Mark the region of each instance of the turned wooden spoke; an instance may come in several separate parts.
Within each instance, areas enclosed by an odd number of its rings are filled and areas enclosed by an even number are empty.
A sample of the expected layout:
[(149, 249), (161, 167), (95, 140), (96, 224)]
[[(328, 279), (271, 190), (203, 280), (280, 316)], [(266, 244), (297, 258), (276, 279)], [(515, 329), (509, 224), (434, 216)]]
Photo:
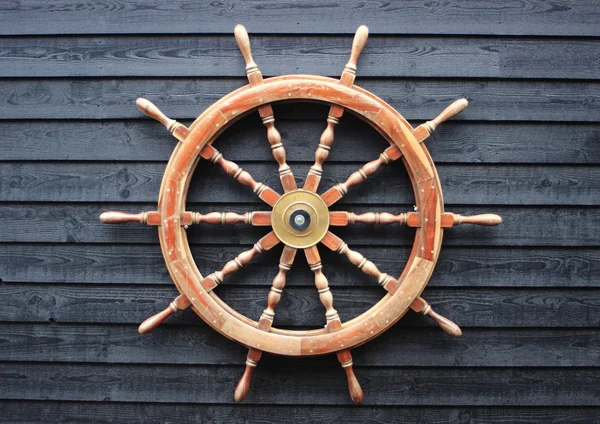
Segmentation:
[[(334, 140), (334, 130), (344, 112), (344, 107), (334, 104), (330, 109), (327, 120), (327, 126), (320, 138), (319, 144), (315, 153), (315, 161), (309, 171), (304, 185), (304, 189), (315, 192), (317, 191), (322, 175), (322, 165), (327, 158), (332, 144)], [(355, 80), (358, 58), (364, 47), (368, 38), (368, 28), (364, 25), (359, 27), (355, 34), (349, 61), (344, 68), (339, 82), (346, 87), (351, 87)]]
[[(212, 224), (227, 224), (231, 225), (239, 223), (243, 223), (255, 226), (269, 226), (271, 221), (271, 211), (258, 211), (248, 212), (241, 214), (230, 212), (212, 212), (205, 214), (194, 212), (186, 211), (181, 213), (180, 224), (186, 226), (203, 223)], [(114, 224), (118, 224), (130, 222), (136, 222), (151, 226), (158, 226), (162, 223), (159, 211), (148, 211), (135, 214), (117, 211), (109, 211), (101, 214), (99, 218), (103, 223)]]
[(380, 166), (396, 160), (402, 156), (398, 146), (392, 145), (382, 152), (378, 158), (365, 164), (361, 168), (350, 175), (344, 183), (337, 184), (321, 195), (327, 206), (331, 206), (342, 198), (347, 193), (349, 188), (358, 185), (379, 170)]
[[(269, 293), (267, 299), (267, 306), (261, 316), (258, 324), (258, 328), (266, 332), (270, 331), (272, 326), (275, 314), (275, 308), (281, 298), (281, 295), (286, 283), (287, 273), (291, 268), (294, 261), (297, 250), (288, 246), (284, 246), (280, 259), (279, 266), (279, 271), (274, 279)], [(253, 369), (257, 366), (263, 352), (254, 348), (250, 348), (247, 356), (246, 367), (244, 373), (235, 389), (234, 397), (237, 402), (241, 402), (246, 396), (249, 390)]]
[(154, 315), (147, 319), (139, 326), (138, 330), (140, 334), (144, 334), (154, 330), (157, 327), (167, 318), (174, 313), (181, 311), (189, 307), (191, 303), (188, 298), (184, 295), (180, 295), (173, 300), (166, 309)]
[(236, 272), (249, 263), (256, 255), (269, 250), (280, 242), (274, 232), (270, 232), (259, 240), (252, 248), (239, 254), (238, 256), (226, 263), (224, 267), (220, 271), (216, 271), (204, 278), (201, 282), (201, 284), (206, 291), (211, 291), (222, 282), (225, 277)]
[(422, 141), (430, 136), (440, 124), (450, 119), (464, 111), (468, 105), (468, 101), (463, 98), (455, 101), (443, 110), (437, 117), (418, 126), (414, 131), (414, 136), (418, 141)]
[(374, 263), (368, 260), (360, 253), (349, 248), (347, 244), (342, 239), (329, 231), (322, 241), (323, 244), (333, 251), (346, 256), (352, 264), (359, 268), (362, 272), (375, 278), (382, 287), (390, 293), (394, 293), (400, 285), (398, 280), (385, 273), (381, 272)]
[[(275, 126), (275, 120), (273, 110), (270, 104), (265, 104), (258, 107), (258, 111), (263, 123), (267, 129), (267, 138), (271, 148), (273, 156), (278, 164), (278, 170), (284, 193), (298, 188), (292, 172), (286, 161), (286, 152), (281, 141), (281, 136)], [(252, 56), (249, 37), (245, 27), (241, 25), (237, 25), (234, 30), (235, 38), (246, 63), (246, 71), (248, 80), (251, 86), (255, 86), (263, 84), (263, 76)]]
[[(222, 154), (210, 144), (206, 144), (199, 153), (201, 157), (221, 166), (226, 173), (242, 184), (251, 187), (261, 200), (272, 206), (276, 203), (280, 196), (278, 193), (263, 183), (258, 182), (247, 172), (234, 162), (224, 158)], [(139, 109), (148, 116), (162, 123), (178, 140), (183, 141), (189, 134), (189, 129), (180, 123), (167, 117), (151, 102), (140, 97), (136, 102)]]
[[(369, 224), (380, 224), (384, 225), (391, 224), (395, 224), (406, 225), (410, 227), (422, 227), (421, 214), (417, 212), (407, 212), (398, 214), (369, 212), (361, 214), (355, 214), (351, 212), (343, 211), (334, 211), (330, 213), (330, 225), (335, 226), (345, 226), (356, 223)], [(444, 212), (441, 217), (441, 228), (447, 228), (464, 224), (470, 224), (484, 226), (495, 226), (502, 223), (502, 219), (499, 215), (493, 214), (484, 214), (469, 216), (465, 216), (449, 212)]]
[[(342, 325), (338, 313), (333, 306), (333, 297), (329, 287), (328, 281), (322, 271), (322, 264), (319, 252), (316, 245), (311, 247), (304, 249), (305, 255), (308, 263), (315, 276), (315, 285), (319, 293), (319, 297), (326, 310), (326, 319), (327, 323), (326, 328), (331, 333), (340, 330)], [(346, 349), (342, 340), (339, 344), (340, 349), (337, 353), (338, 360), (346, 372), (349, 390), (352, 400), (356, 403), (361, 403), (364, 397), (362, 389), (355, 375), (353, 368), (353, 361), (349, 349)]]

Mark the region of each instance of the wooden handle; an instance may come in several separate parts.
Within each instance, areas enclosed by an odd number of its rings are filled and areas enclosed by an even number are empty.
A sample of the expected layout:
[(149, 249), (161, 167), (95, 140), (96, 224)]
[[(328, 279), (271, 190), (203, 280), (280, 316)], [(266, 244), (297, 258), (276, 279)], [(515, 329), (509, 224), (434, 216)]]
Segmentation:
[(144, 98), (137, 98), (136, 103), (139, 110), (148, 116), (156, 120), (165, 126), (169, 132), (170, 132), (178, 139), (182, 141), (186, 138), (190, 131), (182, 124), (177, 121), (167, 117), (155, 104)]
[(150, 117), (158, 121), (168, 128), (175, 121), (169, 118), (154, 104), (148, 100), (144, 98), (138, 98), (136, 101), (136, 105), (141, 112)]
[(147, 212), (143, 212), (135, 214), (128, 213), (117, 211), (108, 211), (103, 213), (99, 217), (100, 221), (104, 223), (111, 224), (119, 224), (123, 223), (132, 222), (146, 223), (147, 219)]
[(357, 30), (354, 37), (350, 57), (346, 67), (350, 67), (356, 70), (357, 62), (358, 58), (365, 46), (369, 35), (368, 27), (362, 24)]
[(424, 315), (428, 315), (448, 334), (455, 337), (458, 337), (462, 335), (462, 331), (459, 326), (450, 320), (440, 315), (436, 312), (430, 307), (428, 310), (424, 311)]
[(249, 365), (247, 364), (244, 373), (237, 385), (234, 392), (234, 398), (236, 402), (242, 402), (245, 398), (249, 392), (251, 379), (253, 370), (256, 366)]
[(494, 214), (482, 214), (470, 216), (465, 216), (457, 214), (453, 214), (454, 221), (454, 225), (471, 224), (483, 226), (494, 226), (498, 225), (502, 223), (502, 217), (498, 215)]
[(250, 42), (247, 30), (243, 25), (239, 24), (234, 28), (234, 33), (236, 41), (246, 63), (246, 68), (248, 69), (256, 66), (252, 56)]
[(455, 101), (450, 105), (441, 113), (437, 117), (432, 120), (427, 122), (426, 125), (429, 131), (432, 132), (442, 123), (450, 119), (465, 110), (468, 105), (468, 101), (464, 98)]
[(352, 357), (350, 351), (348, 349), (341, 351), (337, 352), (338, 361), (344, 369), (346, 373), (349, 391), (351, 398), (354, 403), (358, 404), (362, 403), (364, 399), (364, 395), (361, 387), (355, 375), (353, 368), (353, 362)]
[(140, 334), (144, 334), (154, 330), (157, 327), (167, 318), (174, 313), (185, 309), (190, 306), (190, 302), (186, 296), (180, 295), (172, 301), (166, 309), (158, 313), (147, 319), (139, 326), (138, 330)]

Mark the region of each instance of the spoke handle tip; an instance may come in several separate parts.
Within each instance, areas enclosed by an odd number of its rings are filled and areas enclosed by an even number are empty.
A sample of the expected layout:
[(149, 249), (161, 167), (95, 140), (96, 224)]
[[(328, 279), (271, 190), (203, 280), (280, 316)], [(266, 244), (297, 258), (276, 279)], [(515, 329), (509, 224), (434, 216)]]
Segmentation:
[(462, 335), (462, 331), (459, 326), (447, 318), (441, 315), (436, 312), (430, 307), (422, 312), (423, 314), (428, 316), (432, 318), (438, 325), (441, 328), (448, 334), (454, 337), (459, 337)]
[(242, 402), (245, 398), (249, 392), (252, 374), (253, 370), (257, 365), (247, 364), (244, 373), (240, 379), (235, 389), (234, 394), (234, 398), (237, 403)]
[(246, 29), (243, 25), (239, 24), (234, 28), (234, 35), (239, 48), (243, 56), (246, 63), (247, 68), (251, 67), (256, 66), (252, 56), (250, 42), (248, 33)]
[(346, 66), (356, 69), (358, 58), (365, 46), (368, 39), (369, 31), (367, 25), (361, 25), (356, 32), (353, 40), (350, 58)]
[(145, 223), (147, 214), (146, 212), (143, 212), (135, 214), (117, 211), (109, 211), (102, 213), (99, 217), (100, 221), (107, 224), (118, 224), (132, 222)]
[(164, 320), (174, 313), (178, 312), (185, 309), (191, 305), (191, 303), (188, 298), (184, 295), (180, 295), (171, 302), (167, 308), (143, 321), (141, 325), (139, 326), (138, 331), (141, 334), (145, 334), (152, 331), (158, 327)]
[(503, 222), (502, 217), (496, 214), (482, 214), (470, 216), (465, 216), (454, 214), (454, 225), (469, 224), (484, 226), (497, 226)]
[(467, 108), (468, 104), (468, 99), (462, 98), (455, 101), (442, 111), (437, 117), (432, 120), (427, 122), (426, 124), (430, 132), (432, 132), (442, 123), (456, 116), (462, 112)]

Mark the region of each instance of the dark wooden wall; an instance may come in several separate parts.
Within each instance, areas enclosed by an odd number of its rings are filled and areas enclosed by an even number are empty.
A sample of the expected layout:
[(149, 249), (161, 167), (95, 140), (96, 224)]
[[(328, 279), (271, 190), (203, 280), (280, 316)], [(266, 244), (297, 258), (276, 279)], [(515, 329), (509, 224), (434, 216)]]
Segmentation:
[[(21, 0), (0, 2), (0, 114), (0, 421), (5, 422), (415, 422), (597, 422), (600, 411), (600, 84), (600, 8), (596, 1), (459, 1), (366, 2), (158, 1), (124, 0), (74, 2)], [(427, 141), (443, 184), (447, 210), (463, 213), (498, 212), (505, 220), (497, 228), (455, 228), (448, 231), (436, 271), (424, 296), (442, 313), (462, 325), (464, 336), (454, 341), (426, 319), (410, 313), (384, 336), (354, 351), (357, 375), (366, 393), (364, 406), (353, 407), (348, 397), (344, 374), (334, 357), (299, 359), (265, 357), (257, 370), (250, 395), (241, 406), (233, 402), (233, 389), (243, 370), (246, 350), (215, 333), (190, 312), (180, 313), (153, 334), (138, 335), (137, 323), (166, 306), (176, 294), (163, 262), (155, 229), (134, 225), (102, 226), (96, 217), (104, 210), (140, 211), (154, 209), (161, 177), (174, 143), (162, 126), (142, 116), (133, 104), (138, 96), (148, 97), (172, 117), (188, 123), (217, 98), (246, 83), (243, 62), (231, 33), (235, 24), (244, 23), (251, 34), (255, 58), (266, 75), (301, 73), (337, 76), (347, 59), (352, 34), (361, 22), (369, 25), (372, 35), (359, 62), (357, 83), (388, 101), (416, 125), (433, 117), (455, 98), (468, 97), (470, 108)], [(274, 108), (296, 178), (304, 179), (326, 117), (327, 107), (293, 104)], [(350, 115), (341, 122), (325, 172), (323, 188), (339, 181), (386, 147), (380, 136)], [(280, 186), (260, 120), (252, 115), (235, 125), (217, 144), (224, 153), (270, 185)], [(396, 163), (349, 193), (339, 209), (401, 212), (412, 209), (412, 197), (403, 167)], [(202, 211), (265, 209), (251, 193), (207, 163), (202, 163), (193, 184), (190, 209)], [(254, 242), (265, 230), (244, 227), (220, 228), (202, 226), (191, 231), (192, 249), (201, 272), (211, 272)], [(326, 271), (343, 320), (361, 313), (382, 296), (382, 290), (337, 255), (323, 252)], [(225, 282), (218, 292), (230, 305), (256, 319), (262, 311), (279, 252), (277, 248)], [(337, 232), (386, 271), (399, 275), (411, 243), (410, 229), (357, 227)], [(323, 326), (323, 313), (304, 259), (298, 258), (277, 314), (277, 326)]]

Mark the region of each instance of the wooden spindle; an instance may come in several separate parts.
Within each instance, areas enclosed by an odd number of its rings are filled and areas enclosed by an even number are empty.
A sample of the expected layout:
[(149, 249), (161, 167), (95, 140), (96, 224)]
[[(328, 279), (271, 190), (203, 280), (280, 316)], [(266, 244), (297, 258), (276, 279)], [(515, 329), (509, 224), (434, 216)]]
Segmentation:
[(328, 232), (322, 241), (323, 244), (333, 251), (346, 256), (350, 262), (366, 274), (374, 277), (383, 288), (392, 294), (396, 292), (400, 284), (397, 279), (393, 278), (389, 274), (381, 272), (373, 262), (368, 260), (360, 253), (349, 248), (347, 244), (342, 239), (330, 232)]
[(247, 212), (243, 214), (228, 212), (214, 212), (203, 214), (196, 212), (192, 212), (192, 220), (193, 224), (207, 223), (208, 224), (224, 224), (233, 225), (239, 223), (250, 224), (254, 226), (266, 226), (270, 225), (271, 211), (255, 211), (253, 212)]
[(407, 213), (394, 214), (388, 213), (379, 213), (369, 212), (361, 214), (355, 214), (351, 212), (341, 211), (330, 212), (330, 225), (335, 226), (344, 226), (357, 223), (382, 225), (395, 224), (406, 225), (409, 214)]
[[(315, 163), (311, 166), (304, 185), (304, 189), (311, 191), (316, 192), (320, 183), (322, 172), (322, 166), (329, 154), (329, 152), (334, 140), (334, 130), (344, 112), (344, 108), (338, 105), (333, 105), (330, 109), (327, 120), (327, 126), (320, 138), (319, 144), (315, 153)], [(353, 42), (349, 61), (345, 66), (340, 79), (340, 83), (347, 87), (351, 87), (355, 80), (357, 60), (365, 45), (368, 38), (368, 28), (363, 25), (357, 29)]]
[(430, 317), (447, 333), (452, 336), (458, 337), (462, 335), (462, 331), (459, 326), (450, 320), (442, 316), (435, 312), (427, 302), (421, 297), (417, 297), (412, 303), (410, 307), (416, 312), (422, 313), (422, 314)]
[(242, 184), (250, 187), (259, 198), (271, 206), (275, 204), (280, 197), (280, 195), (272, 189), (263, 183), (258, 182), (246, 171), (234, 162), (226, 159), (223, 156), (217, 149), (211, 146), (206, 146), (211, 148), (206, 150), (212, 154), (209, 158), (210, 161), (221, 166), (224, 171), (229, 175)]
[[(329, 287), (328, 281), (322, 270), (322, 265), (320, 256), (316, 245), (304, 250), (307, 261), (315, 276), (315, 285), (319, 293), (319, 297), (326, 310), (327, 329), (330, 333), (341, 330), (341, 323), (339, 315), (333, 306), (333, 297)], [(354, 373), (352, 357), (350, 351), (344, 348), (344, 344), (340, 343), (340, 350), (337, 354), (338, 360), (346, 372), (349, 390), (352, 400), (356, 403), (361, 403), (364, 397), (362, 390)]]
[(204, 278), (201, 282), (202, 287), (208, 292), (212, 291), (216, 286), (222, 282), (225, 277), (238, 271), (244, 266), (248, 264), (256, 255), (271, 249), (280, 242), (275, 233), (272, 231), (258, 241), (256, 242), (252, 248), (241, 253), (236, 257), (225, 264), (225, 265), (220, 271), (216, 271)]
[[(289, 166), (286, 161), (286, 153), (281, 140), (281, 136), (275, 126), (275, 120), (273, 110), (270, 104), (259, 105), (258, 111), (263, 123), (267, 129), (267, 138), (271, 148), (273, 156), (278, 164), (278, 171), (284, 192), (288, 192), (297, 188), (296, 182)], [(259, 69), (252, 56), (250, 42), (247, 31), (243, 25), (237, 25), (234, 30), (235, 39), (243, 56), (246, 63), (246, 71), (248, 80), (251, 86), (261, 85), (263, 82), (262, 74)]]
[[(282, 252), (279, 264), (279, 271), (273, 281), (267, 300), (267, 306), (261, 316), (257, 327), (262, 331), (269, 332), (272, 326), (275, 314), (275, 308), (281, 298), (281, 295), (286, 283), (287, 273), (290, 269), (294, 261), (297, 250), (286, 245)], [(262, 351), (254, 348), (250, 348), (247, 356), (245, 372), (244, 373), (235, 389), (234, 397), (237, 402), (241, 402), (246, 396), (249, 390), (253, 370), (258, 364), (262, 355)]]
[(174, 313), (181, 311), (189, 307), (191, 303), (188, 298), (184, 295), (180, 295), (173, 300), (166, 309), (158, 313), (147, 319), (140, 325), (138, 330), (140, 334), (144, 334), (154, 330), (157, 327), (167, 318)]
[(344, 183), (337, 184), (324, 193), (321, 197), (329, 207), (338, 201), (347, 193), (349, 188), (358, 185), (379, 170), (379, 169), (383, 164), (387, 164), (398, 159), (401, 155), (399, 148), (395, 145), (389, 147), (376, 159), (365, 164), (361, 168), (350, 175)]
[(440, 124), (450, 119), (464, 111), (468, 105), (468, 101), (463, 98), (458, 100), (457, 100), (451, 104), (445, 109), (435, 118), (420, 125), (415, 129), (414, 134), (417, 139), (421, 141), (433, 133)]

